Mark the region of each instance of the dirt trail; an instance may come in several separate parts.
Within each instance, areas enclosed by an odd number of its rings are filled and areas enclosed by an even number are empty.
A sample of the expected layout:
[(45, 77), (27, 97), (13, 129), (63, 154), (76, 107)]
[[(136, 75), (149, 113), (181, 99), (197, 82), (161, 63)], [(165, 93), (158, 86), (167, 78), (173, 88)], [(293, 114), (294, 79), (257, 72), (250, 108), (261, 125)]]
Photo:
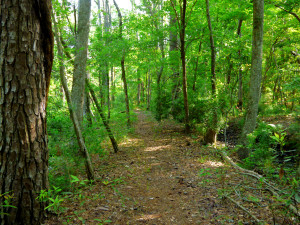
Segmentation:
[[(108, 159), (99, 161), (95, 158), (96, 165), (100, 165), (97, 172), (101, 179), (94, 186), (85, 188), (81, 194), (85, 198), (68, 202), (68, 210), (58, 218), (52, 219), (46, 224), (60, 224), (69, 217), (69, 221), (65, 224), (100, 224), (100, 220), (111, 220), (113, 224), (162, 224), (171, 225), (176, 224), (180, 225), (199, 224), (253, 224), (251, 218), (244, 212), (231, 203), (219, 197), (221, 193), (233, 188), (236, 186), (247, 185), (247, 180), (233, 172), (231, 168), (224, 164), (211, 148), (199, 146), (199, 142), (191, 135), (184, 135), (183, 126), (169, 120), (158, 123), (154, 120), (150, 113), (142, 111), (136, 111), (138, 120), (135, 126), (135, 131), (126, 142), (120, 144), (121, 151), (117, 154), (110, 155)], [(264, 208), (260, 208), (253, 202), (247, 203), (258, 219), (272, 220), (272, 214), (266, 209), (268, 205), (262, 197), (259, 204)]]

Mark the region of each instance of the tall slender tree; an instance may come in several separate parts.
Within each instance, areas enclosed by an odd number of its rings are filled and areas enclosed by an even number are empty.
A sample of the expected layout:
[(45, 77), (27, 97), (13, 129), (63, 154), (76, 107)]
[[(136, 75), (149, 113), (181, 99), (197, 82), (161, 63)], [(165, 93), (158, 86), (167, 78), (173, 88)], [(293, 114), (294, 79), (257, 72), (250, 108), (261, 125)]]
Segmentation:
[(85, 93), (86, 71), (87, 54), (90, 24), (91, 0), (79, 0), (78, 19), (78, 29), (76, 35), (75, 55), (74, 68), (73, 80), (72, 89), (72, 94), (71, 92), (72, 99), (79, 123), (81, 124), (83, 120), (84, 98)]
[(190, 132), (189, 110), (188, 100), (187, 87), (186, 65), (185, 37), (186, 25), (186, 15), (187, 1), (185, 0), (182, 1), (182, 4), (180, 4), (180, 11), (179, 16), (176, 10), (175, 5), (173, 0), (171, 0), (171, 3), (177, 18), (178, 23), (179, 27), (180, 41), (180, 55), (182, 66), (182, 74), (183, 94), (184, 101), (185, 121), (185, 132), (188, 133)]
[(60, 34), (58, 30), (54, 13), (52, 13), (52, 16), (54, 24), (54, 29), (56, 41), (57, 46), (58, 50), (59, 63), (60, 75), (61, 82), (65, 93), (70, 115), (74, 128), (76, 134), (79, 147), (79, 151), (85, 160), (86, 173), (89, 180), (94, 180), (95, 176), (94, 177), (94, 172), (91, 160), (87, 149), (84, 140), (78, 119), (73, 107), (73, 103), (71, 97), (71, 95), (68, 88), (67, 81), (65, 73), (64, 58), (62, 47), (60, 40)]
[[(130, 127), (131, 122), (130, 121), (130, 117), (129, 102), (127, 86), (126, 74), (125, 69), (125, 53), (123, 49), (122, 52), (121, 66), (122, 74), (122, 78), (124, 86), (124, 90), (126, 107), (127, 122), (127, 126)], [(119, 35), (121, 41), (123, 38), (123, 24), (122, 15), (120, 10), (115, 0), (113, 0), (115, 6), (117, 10), (119, 19)]]
[[(242, 67), (241, 62), (240, 60), (239, 62), (238, 77), (238, 102), (237, 107), (240, 109), (242, 109), (243, 105), (243, 84)], [(241, 30), (243, 19), (239, 19), (238, 24), (237, 34), (239, 39), (241, 38)], [(238, 50), (238, 55), (240, 59), (241, 60), (241, 49)]]
[[(213, 31), (211, 21), (209, 4), (209, 0), (206, 0), (206, 14), (208, 26), (210, 34), (210, 38), (211, 58), (211, 81), (212, 99), (215, 100), (217, 96), (216, 95), (216, 73), (215, 69), (216, 65), (216, 55), (214, 39)], [(218, 120), (217, 107), (216, 103), (214, 103), (211, 109), (212, 111), (211, 115), (212, 117), (212, 121), (207, 130), (205, 135), (204, 142), (207, 144), (216, 144), (217, 132), (218, 127), (217, 126)]]
[[(253, 132), (256, 126), (256, 122), (258, 111), (258, 106), (260, 98), (261, 88), (262, 66), (263, 41), (263, 33), (264, 11), (264, 0), (253, 0), (253, 18), (252, 51), (251, 73), (250, 80), (250, 88), (249, 93), (247, 110), (246, 114), (245, 121), (240, 139), (240, 143), (245, 146), (247, 143), (247, 135)], [(248, 156), (249, 152), (247, 148), (243, 147), (238, 150), (239, 158), (244, 158)]]
[[(24, 0), (17, 1), (7, 0), (0, 3), (0, 109), (0, 225), (38, 225), (43, 223), (45, 202), (40, 202), (37, 198), (40, 191), (48, 188), (48, 159), (46, 117), (47, 94), (48, 94), (53, 57), (53, 37), (51, 21), (51, 1), (47, 0), (34, 1)], [(3, 207), (3, 202), (7, 196), (12, 207)]]

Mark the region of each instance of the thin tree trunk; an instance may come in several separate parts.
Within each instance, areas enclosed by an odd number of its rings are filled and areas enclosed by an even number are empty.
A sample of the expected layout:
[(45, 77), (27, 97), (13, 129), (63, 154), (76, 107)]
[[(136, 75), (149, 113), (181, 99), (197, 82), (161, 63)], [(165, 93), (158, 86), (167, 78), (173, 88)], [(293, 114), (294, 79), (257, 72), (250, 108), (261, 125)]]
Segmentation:
[[(88, 122), (88, 126), (92, 126), (92, 112), (90, 108), (90, 98), (88, 94), (88, 92), (89, 91), (85, 90), (85, 115), (87, 119)], [(87, 73), (87, 80), (91, 79), (90, 78), (90, 76), (88, 72)]]
[(127, 86), (127, 83), (125, 71), (125, 55), (123, 54), (121, 62), (122, 75), (122, 79), (124, 86), (124, 91), (126, 107), (127, 122), (127, 126), (130, 127), (131, 122), (130, 121), (130, 115), (129, 102)]
[(197, 74), (198, 72), (199, 56), (199, 55), (201, 51), (202, 44), (202, 40), (201, 38), (199, 45), (198, 54), (197, 56), (195, 69), (194, 73), (194, 77), (193, 88), (192, 88), (195, 93), (196, 90)]
[(150, 110), (151, 96), (151, 76), (150, 72), (147, 72), (147, 110)]
[(111, 102), (112, 104), (110, 105), (113, 105), (113, 103), (115, 100), (115, 72), (113, 67), (111, 67)]
[(229, 54), (228, 59), (228, 63), (227, 78), (227, 82), (226, 82), (228, 86), (230, 84), (231, 80), (231, 74), (233, 67), (233, 63), (231, 59), (231, 54)]
[(107, 69), (107, 105), (108, 109), (107, 116), (107, 121), (109, 124), (110, 114), (110, 110), (111, 106), (110, 103), (111, 105), (110, 100), (110, 80), (109, 73), (109, 69), (107, 66), (108, 71)]
[[(212, 100), (216, 99), (216, 82), (215, 65), (216, 57), (214, 41), (210, 15), (209, 6), (209, 0), (206, 0), (206, 13), (209, 31), (210, 31), (210, 35), (211, 53), (211, 76), (212, 96)], [(207, 144), (212, 144), (216, 145), (217, 132), (218, 126), (218, 122), (217, 105), (213, 103), (212, 114), (212, 124), (210, 124), (206, 132), (206, 134), (204, 138), (204, 142)]]
[(69, 92), (66, 79), (65, 72), (63, 53), (60, 41), (58, 37), (60, 36), (58, 32), (57, 26), (56, 23), (54, 13), (51, 14), (53, 18), (56, 41), (58, 50), (59, 59), (60, 75), (61, 82), (63, 86), (66, 97), (71, 119), (72, 120), (76, 135), (81, 155), (85, 160), (85, 164), (87, 176), (89, 180), (93, 180), (95, 179), (94, 172), (91, 160), (87, 149), (84, 140), (81, 130), (80, 124), (78, 120), (77, 115), (73, 109), (73, 105), (70, 92)]
[[(262, 65), (263, 41), (263, 34), (264, 0), (253, 0), (253, 30), (252, 53), (252, 60), (250, 82), (249, 99), (248, 106), (246, 114), (245, 122), (240, 139), (240, 144), (247, 146), (247, 134), (252, 133), (256, 126), (256, 122), (258, 111), (258, 106), (260, 98), (261, 87)], [(238, 150), (239, 158), (246, 158), (249, 154), (249, 150), (244, 147)]]
[[(243, 78), (242, 73), (241, 62), (239, 61), (238, 78), (238, 102), (237, 107), (241, 110), (242, 110), (243, 104)], [(238, 38), (241, 38), (241, 28), (243, 20), (241, 18), (238, 23), (238, 27), (237, 32)], [(239, 49), (238, 52), (239, 60), (241, 60), (241, 49)]]
[[(128, 96), (127, 83), (125, 69), (125, 53), (123, 50), (122, 52), (121, 66), (122, 72), (122, 79), (124, 86), (124, 91), (126, 107), (127, 122), (127, 126), (130, 127), (131, 124), (130, 119), (129, 99)], [(113, 0), (115, 6), (117, 10), (119, 19), (119, 34), (121, 41), (123, 38), (122, 34), (123, 24), (122, 19), (122, 15), (118, 6), (115, 0)]]
[[(172, 103), (176, 98), (177, 100), (180, 90), (179, 86), (180, 86), (179, 60), (178, 49), (178, 34), (177, 30), (172, 30), (177, 27), (176, 26), (176, 19), (175, 15), (171, 12), (170, 13), (169, 26), (172, 28), (169, 35), (170, 37), (170, 46), (169, 50), (171, 65), (170, 65), (172, 73), (172, 95), (174, 99), (172, 99)], [(172, 1), (175, 7), (176, 4), (176, 0), (175, 2)]]
[(103, 112), (99, 104), (95, 94), (88, 80), (87, 81), (87, 85), (88, 87), (94, 102), (95, 102), (96, 106), (97, 109), (101, 117), (103, 123), (105, 127), (112, 144), (113, 148), (114, 148), (114, 152), (117, 153), (119, 151), (118, 146), (118, 145), (110, 128), (108, 122), (105, 117)]
[[(186, 68), (186, 63), (185, 54), (186, 56), (185, 47), (185, 38), (186, 18), (186, 13), (187, 1), (183, 0), (181, 5), (180, 6), (180, 18), (178, 18), (178, 22), (180, 29), (180, 52), (182, 68), (182, 72), (183, 92), (184, 103), (185, 121), (185, 131), (186, 133), (190, 133), (190, 129), (189, 112), (188, 98), (187, 87)], [(171, 3), (175, 13), (177, 14), (173, 0), (171, 2)]]
[[(164, 60), (165, 56), (164, 49), (164, 39), (163, 34), (159, 37), (158, 44), (158, 48), (160, 49), (161, 53), (161, 65), (160, 69), (157, 73), (157, 77), (156, 81), (157, 89), (156, 109), (156, 119), (159, 121), (161, 121), (162, 115), (162, 103), (161, 99), (162, 95), (161, 90), (161, 83), (164, 67)], [(156, 30), (159, 30), (161, 25), (164, 22), (161, 20), (159, 20), (159, 23), (155, 18), (157, 18), (157, 8), (158, 6), (160, 10), (161, 8), (161, 4), (159, 4), (153, 3), (153, 7), (152, 8), (150, 4), (146, 4), (146, 8), (147, 7), (152, 18), (154, 18), (154, 19), (153, 22)]]
[(140, 72), (138, 68), (137, 70), (137, 78), (138, 76), (137, 81), (138, 85), (137, 90), (138, 88), (137, 93), (137, 104), (139, 107), (141, 100), (141, 83)]

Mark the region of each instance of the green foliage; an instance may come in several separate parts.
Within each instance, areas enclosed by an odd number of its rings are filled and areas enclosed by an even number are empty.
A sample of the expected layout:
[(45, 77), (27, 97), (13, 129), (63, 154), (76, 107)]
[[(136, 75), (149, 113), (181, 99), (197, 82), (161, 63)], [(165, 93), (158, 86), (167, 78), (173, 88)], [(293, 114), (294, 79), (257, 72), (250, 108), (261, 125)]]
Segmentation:
[(251, 151), (249, 157), (245, 159), (245, 163), (244, 166), (249, 169), (254, 169), (258, 167), (260, 168), (264, 168), (264, 167), (269, 164), (267, 163), (274, 160), (276, 156), (276, 152), (274, 149), (276, 142), (275, 140), (271, 138), (271, 137), (273, 133), (273, 127), (265, 123), (259, 123), (258, 127), (257, 128), (253, 133), (248, 135), (249, 144), (248, 147)]
[(9, 215), (6, 213), (4, 213), (5, 209), (10, 208), (18, 208), (16, 207), (12, 205), (11, 206), (11, 201), (14, 197), (14, 195), (13, 194), (9, 194), (9, 192), (5, 192), (7, 193), (0, 193), (0, 201), (1, 199), (0, 208), (0, 216), (3, 215)]
[(297, 153), (295, 156), (295, 150), (285, 149), (284, 148), (287, 143), (286, 137), (287, 133), (282, 127), (281, 125), (268, 124), (261, 122), (257, 128), (252, 134), (248, 135), (249, 144), (248, 147), (251, 151), (249, 157), (244, 160), (244, 166), (249, 169), (256, 169), (263, 172), (267, 175), (278, 177), (279, 167), (285, 167), (286, 173), (290, 174), (294, 174), (293, 164), (289, 165), (288, 163), (297, 161)]
[(53, 186), (52, 189), (46, 190), (42, 190), (37, 198), (39, 201), (48, 203), (48, 206), (44, 209), (59, 215), (61, 213), (65, 210), (64, 209), (61, 204), (64, 200), (64, 198), (59, 194), (63, 191), (60, 188)]
[(110, 220), (94, 219), (95, 221), (99, 222), (98, 225), (104, 225), (102, 224), (112, 223), (112, 221)]

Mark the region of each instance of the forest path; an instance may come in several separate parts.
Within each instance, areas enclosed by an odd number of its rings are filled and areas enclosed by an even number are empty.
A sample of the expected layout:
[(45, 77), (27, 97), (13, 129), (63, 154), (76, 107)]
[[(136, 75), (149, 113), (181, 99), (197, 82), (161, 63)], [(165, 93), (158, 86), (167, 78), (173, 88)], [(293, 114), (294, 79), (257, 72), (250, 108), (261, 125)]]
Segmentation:
[[(224, 163), (209, 158), (214, 158), (208, 148), (200, 148), (198, 141), (190, 136), (184, 134), (184, 127), (171, 120), (166, 120), (159, 123), (155, 120), (149, 112), (141, 111), (136, 111), (138, 119), (135, 125), (135, 134), (127, 142), (122, 144), (122, 154), (126, 155), (123, 159), (123, 168), (118, 176), (127, 177), (126, 182), (119, 190), (127, 199), (124, 204), (128, 209), (121, 209), (121, 213), (115, 213), (115, 218), (111, 218), (114, 224), (217, 224), (221, 215), (232, 214), (232, 210), (228, 210), (226, 206), (222, 205), (218, 196), (217, 189), (220, 184), (221, 176), (216, 176), (222, 169)], [(125, 203), (134, 203), (130, 206)]]
[[(138, 119), (134, 125), (135, 131), (124, 142), (119, 144), (121, 150), (116, 154), (111, 154), (105, 159), (100, 159), (95, 154), (92, 158), (97, 176), (101, 178), (96, 184), (82, 189), (80, 194), (81, 198), (74, 198), (65, 203), (69, 209), (56, 219), (57, 223), (52, 222), (45, 224), (62, 224), (62, 221), (68, 221), (64, 224), (107, 224), (99, 221), (111, 220), (111, 224), (154, 224), (179, 225), (202, 224), (253, 224), (251, 218), (244, 212), (231, 203), (219, 197), (219, 193), (234, 192), (233, 188), (250, 185), (248, 180), (235, 172), (228, 166), (224, 164), (212, 148), (199, 145), (199, 141), (192, 135), (184, 135), (184, 126), (171, 120), (165, 120), (159, 123), (154, 119), (150, 112), (136, 111)], [(255, 215), (259, 218), (272, 218), (268, 211), (260, 209), (254, 204), (249, 201), (248, 206), (255, 210)]]

